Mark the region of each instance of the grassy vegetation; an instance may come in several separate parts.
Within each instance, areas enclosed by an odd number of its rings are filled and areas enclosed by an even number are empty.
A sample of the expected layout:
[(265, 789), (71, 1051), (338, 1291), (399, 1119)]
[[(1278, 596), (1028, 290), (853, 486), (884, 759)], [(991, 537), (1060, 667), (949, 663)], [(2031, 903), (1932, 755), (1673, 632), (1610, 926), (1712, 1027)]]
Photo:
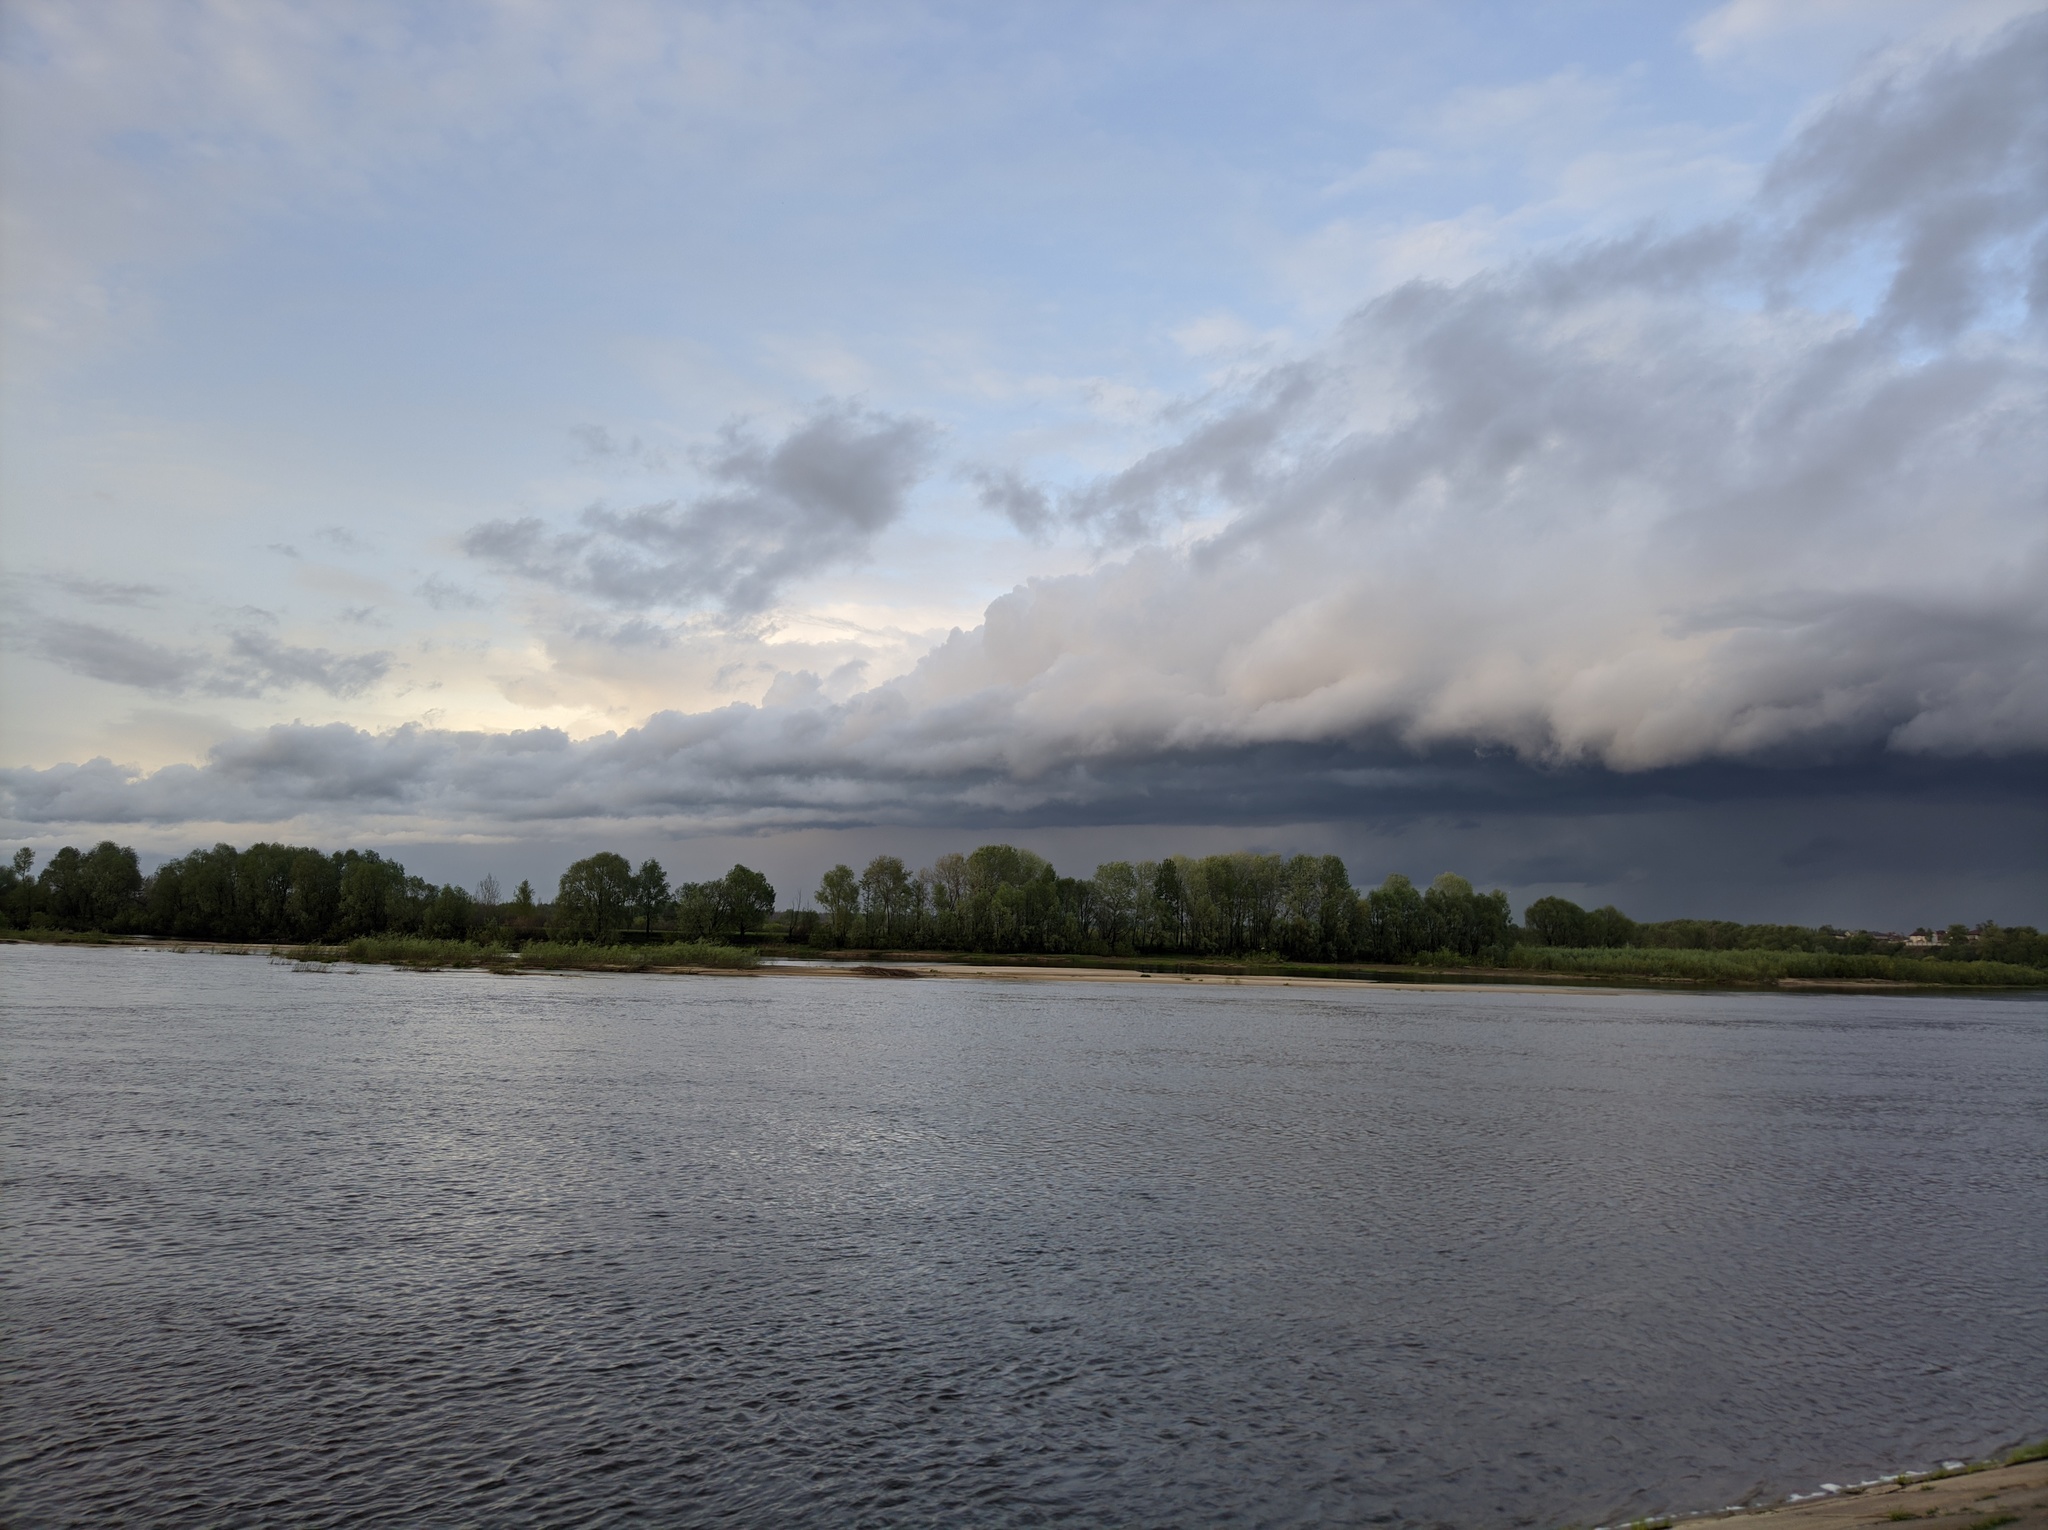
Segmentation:
[(1789, 978), (1819, 981), (1877, 980), (1932, 986), (2013, 987), (2048, 986), (2048, 971), (1998, 962), (1948, 962), (1874, 955), (1851, 955), (1773, 950), (1703, 950), (1687, 949), (1514, 947), (1503, 953), (1498, 964), (1501, 968), (1596, 976), (1626, 976), (1717, 984), (1766, 984)]
[(288, 949), (277, 953), (296, 961), (318, 963), (350, 962), (436, 968), (510, 967), (514, 958), (503, 947), (480, 945), (466, 941), (391, 936), (359, 938), (344, 945), (315, 945)]
[[(2037, 968), (1989, 962), (1956, 963), (1909, 958), (1772, 950), (1727, 950), (1515, 947), (1469, 959), (1448, 951), (1422, 953), (1407, 964), (1307, 963), (1266, 956), (1233, 960), (1156, 956), (1046, 955), (912, 951), (858, 953), (868, 960), (906, 960), (1000, 966), (1133, 970), (1156, 974), (1352, 978), (1404, 981), (1426, 976), (1456, 981), (1477, 974), (1555, 979), (1584, 978), (1717, 985), (1771, 985), (1785, 978), (1821, 981), (1879, 980), (1929, 986), (2014, 987), (2048, 986), (2048, 973)], [(857, 952), (814, 952), (848, 960)]]
[(0, 932), (0, 939), (13, 942), (57, 944), (88, 944), (101, 945), (114, 943), (112, 937), (97, 931), (76, 931), (53, 929), (8, 929)]
[(408, 937), (368, 937), (340, 946), (299, 947), (280, 953), (294, 960), (324, 963), (343, 961), (425, 968), (486, 968), (494, 970), (574, 970), (643, 971), (655, 968), (700, 968), (745, 969), (758, 965), (758, 956), (748, 949), (702, 942), (683, 942), (654, 946), (638, 946), (535, 942), (515, 952), (501, 946)]
[(2016, 1465), (2048, 1460), (2048, 1438), (2044, 1440), (2025, 1446), (2011, 1453), (2005, 1460), (2005, 1465)]
[(683, 967), (731, 969), (750, 969), (759, 965), (759, 954), (749, 948), (704, 942), (680, 942), (663, 945), (590, 945), (554, 942), (536, 942), (521, 949), (519, 965), (526, 968), (641, 971), (652, 968)]
[[(1477, 976), (1563, 981), (1582, 979), (1717, 986), (1770, 986), (1784, 980), (1819, 982), (1879, 981), (1929, 987), (2018, 988), (2048, 987), (2048, 970), (2008, 963), (1763, 949), (1724, 950), (1626, 947), (1572, 948), (1522, 946), (1491, 950), (1474, 960), (1448, 951), (1419, 953), (1410, 964), (1310, 963), (1264, 955), (1238, 959), (934, 951), (813, 952), (836, 957), (1035, 967), (1132, 970), (1154, 974), (1411, 980), (1426, 976), (1457, 980)], [(761, 961), (755, 949), (702, 941), (641, 945), (535, 942), (516, 950), (491, 942), (387, 936), (359, 938), (344, 945), (302, 946), (278, 953), (300, 961), (327, 963), (343, 961), (427, 968), (640, 971), (665, 968), (752, 969)], [(0, 940), (93, 945), (124, 943), (97, 931), (0, 930)]]

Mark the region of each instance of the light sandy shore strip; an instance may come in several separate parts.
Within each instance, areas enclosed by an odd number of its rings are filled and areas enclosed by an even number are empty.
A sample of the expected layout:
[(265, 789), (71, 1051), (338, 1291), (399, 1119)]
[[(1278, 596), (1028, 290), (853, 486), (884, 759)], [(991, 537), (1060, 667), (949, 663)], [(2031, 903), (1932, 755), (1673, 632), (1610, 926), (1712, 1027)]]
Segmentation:
[(1465, 982), (1418, 979), (1409, 981), (1268, 974), (1193, 974), (1108, 968), (977, 965), (961, 963), (771, 963), (752, 970), (761, 975), (898, 979), (929, 978), (1016, 982), (1066, 982), (1111, 983), (1157, 987), (1180, 985), (1279, 987), (1314, 989), (1600, 994), (1625, 995), (1643, 990), (1590, 985), (1582, 986), (1554, 983)]
[(1736, 1521), (1746, 1530), (1854, 1530), (1930, 1520), (1945, 1530), (2048, 1530), (2048, 1462), (2036, 1461), (2020, 1465), (1988, 1468), (1922, 1482), (1910, 1480), (1844, 1488), (1801, 1502), (1710, 1516), (1688, 1516), (1678, 1522), (1683, 1525)]

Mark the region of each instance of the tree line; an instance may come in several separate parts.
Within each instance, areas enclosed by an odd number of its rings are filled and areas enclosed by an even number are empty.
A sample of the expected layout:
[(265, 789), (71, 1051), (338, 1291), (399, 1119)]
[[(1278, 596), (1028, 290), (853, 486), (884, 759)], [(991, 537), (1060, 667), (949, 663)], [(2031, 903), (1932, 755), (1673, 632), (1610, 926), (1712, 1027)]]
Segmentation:
[(1012, 845), (987, 845), (967, 854), (949, 853), (914, 875), (897, 856), (877, 856), (858, 876), (845, 864), (828, 870), (816, 891), (817, 910), (796, 915), (808, 939), (833, 946), (905, 947), (995, 952), (1237, 954), (1269, 952), (1304, 961), (1404, 960), (1420, 951), (1445, 949), (1470, 957), (1509, 940), (1513, 917), (1504, 892), (1476, 893), (1465, 879), (1447, 873), (1422, 891), (1399, 873), (1361, 897), (1338, 856), (1234, 854), (1103, 863), (1087, 878), (1061, 877), (1046, 859)]
[[(813, 948), (1202, 956), (1270, 955), (1315, 962), (1485, 961), (1512, 948), (1754, 950), (1895, 954), (1900, 947), (1836, 929), (1687, 919), (1641, 924), (1611, 906), (1588, 910), (1558, 896), (1535, 899), (1518, 925), (1504, 891), (1482, 892), (1450, 872), (1420, 889), (1399, 872), (1361, 892), (1339, 857), (1242, 853), (1102, 863), (1089, 878), (1062, 877), (1041, 855), (1001, 843), (941, 856), (917, 872), (895, 855), (875, 856), (861, 873), (842, 863), (824, 873), (811, 906), (777, 911), (776, 891), (762, 873), (739, 864), (715, 880), (671, 884), (661, 863), (602, 852), (574, 862), (545, 901), (525, 880), (506, 898), (490, 876), (472, 890), (424, 880), (378, 852), (269, 844), (196, 850), (143, 874), (135, 850), (107, 840), (87, 850), (64, 847), (37, 873), (27, 848), (0, 869), (0, 921), (13, 928), (48, 928), (200, 939), (320, 943), (387, 935), (516, 943), (538, 938), (608, 942), (629, 938), (750, 942), (765, 937)], [(2048, 940), (2030, 927), (1953, 927), (1931, 959), (1987, 959), (2048, 968)]]
[(107, 840), (86, 851), (65, 846), (37, 874), (33, 850), (19, 849), (0, 873), (0, 928), (73, 930), (207, 940), (330, 943), (392, 934), (442, 940), (494, 939), (511, 943), (536, 938), (609, 941), (632, 929), (675, 931), (681, 939), (747, 936), (774, 915), (774, 890), (762, 874), (739, 865), (718, 881), (672, 887), (658, 862), (648, 860), (636, 872), (622, 856), (607, 852), (578, 861), (562, 874), (553, 899), (543, 901), (525, 880), (506, 898), (489, 875), (473, 890), (411, 876), (400, 862), (365, 849), (326, 852), (310, 847), (260, 842), (243, 850), (224, 843), (175, 858), (145, 876), (134, 849)]

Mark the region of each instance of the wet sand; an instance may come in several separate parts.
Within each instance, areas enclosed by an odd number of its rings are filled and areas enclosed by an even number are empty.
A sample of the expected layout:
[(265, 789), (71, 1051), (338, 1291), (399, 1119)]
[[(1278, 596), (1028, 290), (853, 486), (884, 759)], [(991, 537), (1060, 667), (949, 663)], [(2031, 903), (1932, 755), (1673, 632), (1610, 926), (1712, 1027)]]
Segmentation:
[(1948, 1530), (2048, 1530), (2048, 1462), (2038, 1461), (1954, 1475), (1930, 1482), (1895, 1483), (1850, 1490), (1811, 1501), (1684, 1523), (1738, 1523), (1747, 1530), (1849, 1530), (1925, 1521)]

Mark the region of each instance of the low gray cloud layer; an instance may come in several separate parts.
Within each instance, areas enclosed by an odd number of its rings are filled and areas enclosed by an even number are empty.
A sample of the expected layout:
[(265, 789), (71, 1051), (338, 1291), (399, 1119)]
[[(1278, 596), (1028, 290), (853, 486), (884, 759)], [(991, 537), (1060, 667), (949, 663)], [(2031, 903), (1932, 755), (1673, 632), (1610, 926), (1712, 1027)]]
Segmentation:
[[(1019, 587), (898, 680), (835, 702), (808, 675), (785, 676), (774, 707), (658, 715), (636, 730), (578, 743), (561, 734), (279, 728), (223, 743), (207, 764), (137, 775), (105, 762), (5, 775), (7, 809), (18, 822), (276, 821), (336, 807), (450, 825), (634, 820), (734, 828), (1044, 816), (1184, 822), (1281, 811), (1355, 814), (1458, 777), (1457, 760), (1511, 761), (1483, 784), (1584, 772), (1614, 793), (1682, 771), (1862, 770), (1871, 762), (2015, 762), (2029, 780), (2048, 748), (2048, 60), (2048, 17), (2032, 17), (1974, 53), (1935, 57), (1846, 93), (1790, 143), (1742, 218), (1576, 249), (1453, 284), (1413, 282), (1357, 312), (1323, 348), (1203, 403), (1180, 438), (1123, 470), (1057, 496), (1012, 473), (981, 476), (984, 503), (1030, 532), (1080, 528), (1117, 556), (1089, 572)], [(692, 502), (588, 512), (569, 530), (526, 519), (475, 528), (469, 552), (515, 575), (618, 607), (763, 607), (788, 580), (858, 556), (897, 515), (932, 446), (930, 427), (895, 417), (835, 407), (769, 445), (734, 432), (704, 464), (712, 488)], [(179, 656), (86, 637), (68, 662), (175, 676)], [(330, 654), (300, 664), (237, 649), (258, 673), (336, 687), (362, 681)]]
[[(597, 506), (586, 510), (573, 530), (556, 530), (538, 518), (496, 521), (472, 528), (463, 542), (468, 553), (507, 572), (616, 606), (683, 608), (709, 602), (735, 613), (758, 611), (790, 580), (857, 560), (881, 531), (898, 518), (930, 451), (934, 430), (925, 422), (838, 405), (822, 409), (770, 447), (736, 426), (728, 430), (702, 464), (710, 488), (687, 504), (672, 500), (623, 511)], [(618, 445), (600, 432), (584, 441), (598, 440), (614, 456)]]

